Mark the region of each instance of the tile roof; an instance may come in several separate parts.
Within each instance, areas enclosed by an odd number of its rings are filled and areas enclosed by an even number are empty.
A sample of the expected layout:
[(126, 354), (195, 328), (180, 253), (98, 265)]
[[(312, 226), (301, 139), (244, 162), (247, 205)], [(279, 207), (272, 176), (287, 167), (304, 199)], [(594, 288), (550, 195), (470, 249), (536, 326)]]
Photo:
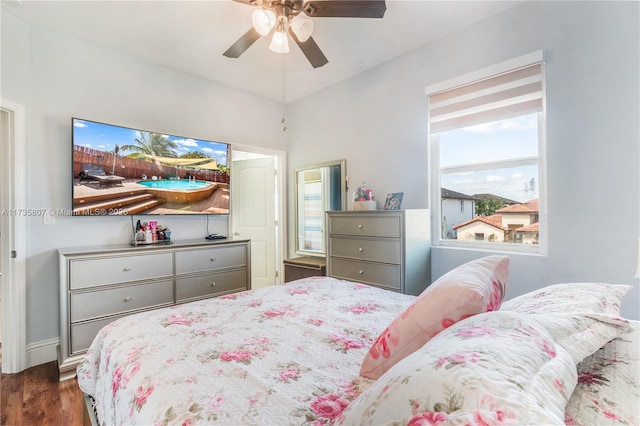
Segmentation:
[(503, 202), (508, 205), (517, 204), (520, 202), (513, 200), (499, 196), (489, 193), (482, 193), (480, 194), (473, 194), (474, 197), (478, 199), (490, 199), (497, 200)]
[(511, 205), (497, 210), (495, 212), (503, 214), (506, 213), (539, 213), (539, 202), (538, 198), (533, 200), (527, 201), (523, 203)]
[(461, 193), (443, 188), (441, 188), (441, 198), (444, 199), (451, 199), (470, 200), (475, 201), (476, 197)]
[(537, 222), (529, 225), (518, 228), (514, 231), (519, 232), (539, 232), (539, 223)]
[(457, 225), (452, 227), (453, 230), (457, 230), (457, 229), (467, 225), (474, 222), (482, 222), (506, 232), (508, 228), (502, 226), (502, 215), (498, 214), (495, 214), (490, 216), (479, 216), (461, 223)]

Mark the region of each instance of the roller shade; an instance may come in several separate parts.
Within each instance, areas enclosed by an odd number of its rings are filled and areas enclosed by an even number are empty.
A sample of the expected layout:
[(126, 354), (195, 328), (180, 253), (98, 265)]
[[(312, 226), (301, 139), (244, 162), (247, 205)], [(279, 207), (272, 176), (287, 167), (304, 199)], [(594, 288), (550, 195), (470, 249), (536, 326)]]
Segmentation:
[(429, 124), (430, 133), (437, 133), (445, 131), (542, 111), (543, 103), (542, 62), (533, 64), (471, 83), (429, 95)]

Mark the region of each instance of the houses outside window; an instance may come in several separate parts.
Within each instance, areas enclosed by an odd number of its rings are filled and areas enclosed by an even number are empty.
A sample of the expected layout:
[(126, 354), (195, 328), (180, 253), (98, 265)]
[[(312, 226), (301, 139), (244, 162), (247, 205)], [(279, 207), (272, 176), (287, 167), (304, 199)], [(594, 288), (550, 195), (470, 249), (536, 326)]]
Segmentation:
[[(448, 245), (509, 244), (509, 249), (540, 251), (541, 242), (545, 244), (546, 217), (540, 207), (545, 205), (545, 159), (544, 70), (541, 51), (429, 87), (427, 91), (429, 110), (429, 133), (431, 152), (431, 182), (434, 208), (439, 208), (438, 215), (434, 215), (434, 230), (438, 230), (434, 243)], [(452, 193), (460, 202), (460, 212), (450, 212), (445, 201), (452, 198)], [(467, 216), (463, 215), (465, 199), (473, 201), (474, 209)]]

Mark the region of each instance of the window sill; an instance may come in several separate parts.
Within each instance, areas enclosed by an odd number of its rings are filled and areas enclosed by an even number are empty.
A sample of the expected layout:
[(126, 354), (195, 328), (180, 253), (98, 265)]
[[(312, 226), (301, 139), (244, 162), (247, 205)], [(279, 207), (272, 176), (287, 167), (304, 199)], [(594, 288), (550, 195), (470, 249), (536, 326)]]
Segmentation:
[(460, 250), (477, 251), (507, 254), (519, 254), (535, 256), (547, 256), (546, 247), (539, 245), (520, 244), (510, 243), (498, 243), (449, 241), (441, 240), (438, 242), (434, 242), (432, 246), (442, 248)]

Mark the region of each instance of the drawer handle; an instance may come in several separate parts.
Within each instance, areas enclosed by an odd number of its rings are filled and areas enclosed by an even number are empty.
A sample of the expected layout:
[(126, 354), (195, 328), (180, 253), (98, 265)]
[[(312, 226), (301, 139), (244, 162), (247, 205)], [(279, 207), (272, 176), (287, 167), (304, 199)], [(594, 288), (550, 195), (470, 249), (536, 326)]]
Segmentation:
[(123, 299), (123, 302), (130, 302), (132, 299), (132, 297), (128, 297), (130, 296), (126, 297)]
[(363, 248), (361, 246), (359, 249), (358, 247), (358, 252), (362, 253), (363, 252)]
[(359, 270), (358, 273), (359, 274), (361, 275), (365, 272), (363, 270)]
[(211, 285), (213, 287), (217, 286), (216, 285), (216, 282), (212, 282)]
[(216, 260), (216, 258), (210, 258), (210, 262), (215, 262)]
[(361, 225), (360, 223), (357, 227), (359, 228), (357, 229), (362, 229), (363, 227), (362, 223)]
[(131, 271), (131, 268), (129, 268), (125, 267), (124, 269), (123, 267), (123, 272), (127, 272)]

